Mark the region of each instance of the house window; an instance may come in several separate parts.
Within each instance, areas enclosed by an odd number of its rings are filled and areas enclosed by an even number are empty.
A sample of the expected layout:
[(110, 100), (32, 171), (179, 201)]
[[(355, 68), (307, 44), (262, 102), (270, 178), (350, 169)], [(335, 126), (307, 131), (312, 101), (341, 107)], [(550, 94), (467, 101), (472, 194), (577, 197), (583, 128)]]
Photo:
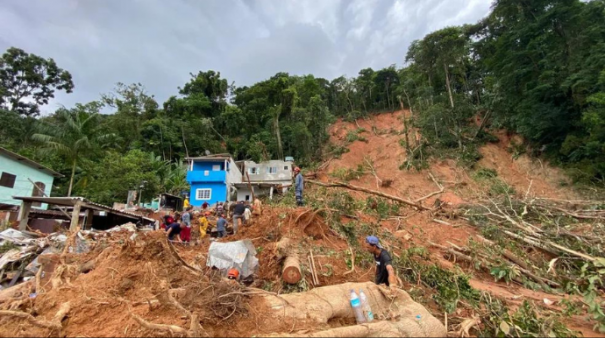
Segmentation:
[(196, 199), (199, 200), (210, 200), (211, 198), (211, 189), (197, 189), (196, 192)]
[(269, 174), (273, 174), (277, 173), (277, 167), (268, 167), (268, 172)]
[[(41, 182), (36, 182), (33, 188), (32, 195), (32, 197), (42, 197), (44, 196), (45, 184)], [(33, 201), (32, 206), (36, 207), (40, 207), (41, 206), (41, 202), (34, 202)]]
[(250, 195), (245, 195), (245, 201), (249, 201), (250, 199)]
[(2, 174), (0, 178), (0, 186), (11, 188), (13, 188), (16, 179), (16, 175), (10, 174), (11, 173), (2, 172)]
[(256, 167), (251, 167), (248, 169), (249, 173), (249, 174), (253, 175), (258, 174), (258, 168)]
[(289, 170), (289, 166), (284, 166), (284, 170), (286, 171)]
[(220, 164), (216, 164), (218, 165), (213, 165), (212, 168), (213, 171), (218, 171), (222, 170), (219, 168), (221, 168)]
[(209, 176), (209, 171), (207, 170), (204, 171), (204, 176)]

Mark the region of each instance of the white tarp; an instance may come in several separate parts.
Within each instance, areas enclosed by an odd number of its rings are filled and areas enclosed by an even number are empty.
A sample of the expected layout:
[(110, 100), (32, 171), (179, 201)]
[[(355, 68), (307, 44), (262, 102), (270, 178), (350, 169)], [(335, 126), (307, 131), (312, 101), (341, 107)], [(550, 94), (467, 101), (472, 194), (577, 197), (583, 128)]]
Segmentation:
[(10, 228), (0, 232), (0, 245), (5, 243), (7, 241), (13, 243), (17, 245), (27, 245), (37, 243), (39, 238), (30, 235), (14, 229)]
[(214, 242), (210, 245), (207, 262), (207, 267), (215, 267), (221, 270), (226, 270), (234, 267), (238, 269), (242, 277), (245, 278), (255, 273), (258, 268), (258, 260), (256, 257), (256, 249), (250, 240), (242, 240), (240, 241), (224, 243)]

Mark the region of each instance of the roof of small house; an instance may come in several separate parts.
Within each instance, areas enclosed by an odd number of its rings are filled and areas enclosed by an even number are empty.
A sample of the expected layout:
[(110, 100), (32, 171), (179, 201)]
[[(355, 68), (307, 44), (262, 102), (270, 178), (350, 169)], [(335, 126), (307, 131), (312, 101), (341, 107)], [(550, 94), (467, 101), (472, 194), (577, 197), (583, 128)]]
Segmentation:
[(48, 174), (54, 177), (63, 177), (65, 176), (43, 165), (28, 158), (8, 150), (4, 148), (0, 147), (0, 154), (12, 159), (15, 161), (22, 163), (33, 168)]

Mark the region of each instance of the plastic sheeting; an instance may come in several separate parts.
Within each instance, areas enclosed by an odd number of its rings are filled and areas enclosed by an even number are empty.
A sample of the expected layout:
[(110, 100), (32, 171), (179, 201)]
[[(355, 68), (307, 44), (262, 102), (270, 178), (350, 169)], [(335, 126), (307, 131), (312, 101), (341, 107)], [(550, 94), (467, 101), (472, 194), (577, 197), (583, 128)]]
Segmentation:
[(222, 270), (226, 270), (234, 267), (238, 269), (242, 277), (244, 278), (248, 277), (256, 272), (258, 268), (258, 260), (256, 257), (256, 249), (250, 240), (242, 240), (240, 241), (224, 243), (214, 242), (210, 246), (208, 255), (207, 264), (208, 267), (214, 267)]

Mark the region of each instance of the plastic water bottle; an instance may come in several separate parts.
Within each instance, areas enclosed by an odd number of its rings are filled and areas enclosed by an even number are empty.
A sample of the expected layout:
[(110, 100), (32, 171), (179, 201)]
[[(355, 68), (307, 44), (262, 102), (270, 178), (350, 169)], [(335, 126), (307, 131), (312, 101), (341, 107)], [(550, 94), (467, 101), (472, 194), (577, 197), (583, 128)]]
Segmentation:
[(366, 322), (361, 305), (361, 303), (360, 299), (353, 289), (351, 289), (350, 292), (350, 302), (352, 307), (355, 314), (355, 317), (358, 324), (364, 323)]
[(367, 322), (371, 322), (374, 320), (374, 316), (366, 296), (362, 289), (359, 290), (359, 295), (361, 302), (362, 309), (366, 319), (367, 319)]

